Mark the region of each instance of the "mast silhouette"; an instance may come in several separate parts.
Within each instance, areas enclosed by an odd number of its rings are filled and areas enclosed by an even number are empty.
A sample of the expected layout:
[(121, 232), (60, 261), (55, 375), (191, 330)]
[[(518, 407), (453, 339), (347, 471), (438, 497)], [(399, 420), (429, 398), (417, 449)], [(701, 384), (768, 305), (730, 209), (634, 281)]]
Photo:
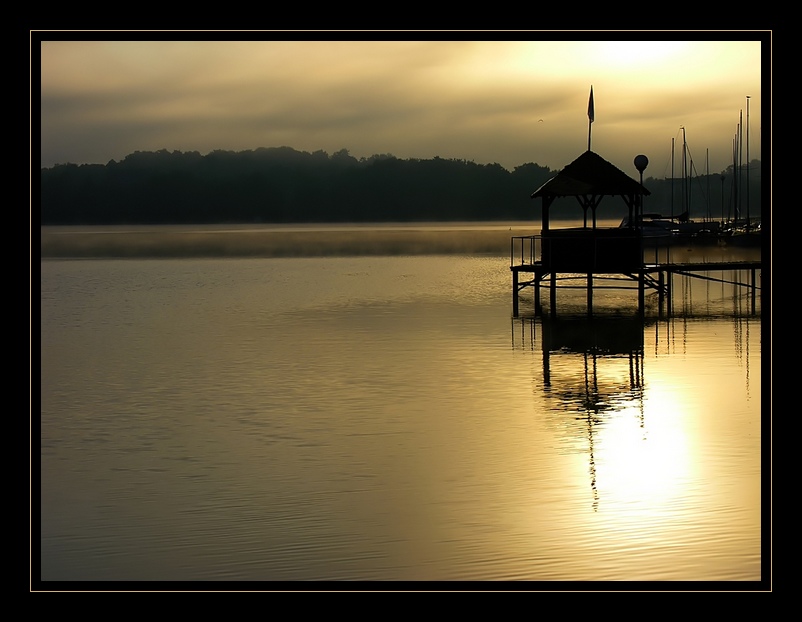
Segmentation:
[(746, 130), (746, 221), (747, 219), (746, 228), (748, 232), (751, 228), (750, 211), (750, 197), (749, 174), (750, 165), (749, 146), (749, 104), (750, 96), (746, 96), (746, 107), (747, 111)]

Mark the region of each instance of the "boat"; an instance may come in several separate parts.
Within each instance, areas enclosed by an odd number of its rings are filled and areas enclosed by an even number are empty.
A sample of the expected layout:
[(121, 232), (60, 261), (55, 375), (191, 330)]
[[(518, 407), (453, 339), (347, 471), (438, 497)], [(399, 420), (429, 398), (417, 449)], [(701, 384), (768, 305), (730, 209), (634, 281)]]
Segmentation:
[[(685, 128), (681, 126), (682, 136), (682, 169), (681, 176), (678, 180), (673, 174), (674, 164), (674, 150), (672, 138), (672, 174), (670, 180), (672, 185), (671, 208), (671, 215), (653, 214), (643, 214), (641, 224), (643, 231), (644, 237), (660, 237), (661, 232), (666, 236), (665, 230), (669, 232), (669, 242), (676, 244), (716, 244), (719, 238), (721, 223), (709, 217), (709, 206), (708, 217), (700, 220), (691, 219), (690, 214), (692, 176), (688, 170), (693, 168), (685, 133)], [(675, 181), (681, 181), (681, 195), (680, 200), (682, 212), (678, 215), (674, 215), (674, 198), (673, 185)]]
[(762, 241), (762, 222), (753, 220), (750, 222), (740, 223), (736, 222), (727, 224), (721, 231), (719, 238), (720, 242), (724, 245), (743, 247), (757, 247), (761, 245)]
[(713, 243), (718, 239), (720, 223), (716, 221), (696, 221), (689, 219), (687, 211), (675, 217), (667, 216), (656, 213), (647, 213), (640, 216), (633, 224), (628, 217), (624, 217), (619, 226), (629, 228), (633, 226), (639, 227), (644, 238), (671, 243), (685, 243), (691, 241), (705, 242), (709, 241)]
[(677, 239), (682, 242), (707, 242), (714, 243), (717, 241), (720, 231), (720, 222), (712, 220), (690, 220), (687, 210), (673, 219)]
[(636, 228), (640, 230), (643, 237), (655, 241), (663, 241), (667, 243), (672, 241), (676, 237), (677, 233), (672, 219), (655, 213), (641, 215), (634, 218), (624, 217), (620, 223), (618, 228)]

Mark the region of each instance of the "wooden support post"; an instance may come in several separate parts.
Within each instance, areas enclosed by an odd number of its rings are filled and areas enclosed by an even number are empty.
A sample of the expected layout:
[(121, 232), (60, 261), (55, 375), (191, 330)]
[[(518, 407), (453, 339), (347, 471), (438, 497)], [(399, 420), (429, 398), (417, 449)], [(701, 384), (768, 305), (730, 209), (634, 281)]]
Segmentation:
[(645, 310), (644, 308), (645, 304), (645, 299), (644, 295), (645, 285), (645, 274), (644, 270), (639, 270), (638, 295), (638, 306), (639, 314), (643, 317)]
[(592, 316), (593, 298), (593, 274), (588, 272), (587, 277), (587, 312), (589, 316)]
[(541, 337), (543, 357), (543, 374), (545, 386), (550, 386), (550, 353), (552, 346), (552, 342), (551, 335), (552, 327), (546, 324), (541, 324)]
[(556, 274), (553, 270), (550, 275), (550, 312), (552, 317), (556, 317)]
[(658, 286), (658, 314), (661, 318), (663, 314), (664, 292), (664, 277), (665, 279), (664, 271), (659, 271)]
[(512, 273), (512, 295), (513, 317), (518, 317), (519, 312), (518, 305), (519, 304), (518, 297), (518, 270), (515, 268), (513, 268)]
[(542, 275), (536, 270), (534, 274), (534, 299), (535, 315), (539, 315), (542, 313), (542, 309), (540, 297), (540, 282)]
[(751, 293), (751, 312), (754, 316), (756, 312), (756, 292), (757, 288), (756, 283), (756, 272), (755, 268), (751, 268), (751, 284), (752, 288)]

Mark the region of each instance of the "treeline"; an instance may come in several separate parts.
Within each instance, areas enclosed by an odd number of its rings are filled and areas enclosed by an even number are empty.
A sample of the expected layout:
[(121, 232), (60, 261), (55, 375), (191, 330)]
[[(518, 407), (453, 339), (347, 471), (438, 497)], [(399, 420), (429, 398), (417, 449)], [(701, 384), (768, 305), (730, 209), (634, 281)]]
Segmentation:
[[(558, 172), (530, 162), (509, 171), (498, 164), (477, 164), (471, 161), (439, 158), (401, 160), (387, 153), (357, 160), (344, 149), (331, 155), (323, 151), (310, 153), (283, 147), (236, 152), (217, 150), (204, 156), (196, 152), (135, 152), (119, 162), (83, 165), (63, 164), (41, 169), (41, 225), (98, 224), (151, 224), (453, 221), (524, 220), (540, 219), (540, 201), (530, 200), (530, 194)], [(693, 185), (703, 198), (692, 199), (691, 216), (706, 216), (712, 204), (715, 219), (723, 209), (722, 198), (731, 207), (733, 198), (732, 184), (721, 183), (719, 173), (706, 180), (695, 179)], [(679, 182), (649, 179), (643, 181), (651, 193), (645, 210), (669, 213), (672, 204), (681, 205)], [(749, 177), (752, 217), (760, 213), (759, 162), (751, 164)], [(583, 216), (574, 198), (556, 202), (552, 218)], [(622, 202), (606, 197), (598, 217), (619, 217), (627, 212)], [(732, 182), (732, 170), (724, 173)]]

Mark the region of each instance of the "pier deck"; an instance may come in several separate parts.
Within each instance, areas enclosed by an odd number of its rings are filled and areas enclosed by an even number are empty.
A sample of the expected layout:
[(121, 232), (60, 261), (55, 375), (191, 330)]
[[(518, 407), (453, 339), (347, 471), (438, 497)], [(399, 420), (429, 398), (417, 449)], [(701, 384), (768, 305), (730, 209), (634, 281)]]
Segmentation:
[[(658, 293), (658, 308), (662, 315), (664, 302), (670, 301), (672, 276), (679, 275), (731, 284), (749, 289), (751, 293), (751, 307), (754, 314), (756, 306), (756, 292), (761, 289), (759, 272), (762, 268), (762, 261), (731, 261), (677, 262), (673, 261), (644, 263), (634, 269), (615, 272), (590, 269), (583, 271), (558, 271), (540, 261), (534, 261), (511, 264), (512, 281), (513, 317), (519, 316), (519, 292), (530, 285), (535, 289), (535, 315), (541, 314), (540, 287), (549, 287), (550, 297), (550, 313), (556, 315), (556, 294), (558, 278), (586, 279), (588, 313), (592, 315), (593, 290), (601, 286), (594, 285), (594, 280), (607, 279), (614, 275), (631, 282), (629, 288), (636, 286), (638, 290), (638, 309), (643, 314), (645, 290), (652, 289)], [(731, 273), (731, 278), (709, 276), (710, 272)], [(530, 279), (521, 282), (521, 274), (531, 275)], [(627, 287), (622, 285), (600, 287), (622, 289)], [(542, 283), (550, 276), (548, 285)], [(747, 276), (744, 281), (742, 276), (745, 272)]]

